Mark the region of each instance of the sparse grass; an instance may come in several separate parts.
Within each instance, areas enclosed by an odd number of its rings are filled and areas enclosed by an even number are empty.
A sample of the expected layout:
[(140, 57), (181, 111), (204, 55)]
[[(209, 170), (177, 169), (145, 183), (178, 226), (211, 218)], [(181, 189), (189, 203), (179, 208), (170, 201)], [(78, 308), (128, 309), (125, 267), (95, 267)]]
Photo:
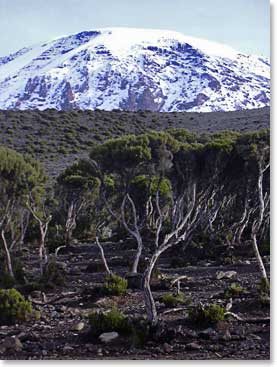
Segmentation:
[(13, 289), (0, 289), (0, 324), (13, 324), (17, 322), (22, 322), (26, 321), (31, 314), (32, 310), (31, 303), (25, 300), (24, 296), (16, 290), (12, 288)]
[(114, 274), (111, 275), (106, 277), (106, 281), (103, 286), (103, 290), (104, 294), (111, 295), (119, 296), (121, 295), (125, 295), (127, 290), (128, 282), (127, 280), (123, 278), (118, 275)]
[(182, 304), (187, 303), (185, 299), (185, 298), (184, 294), (180, 292), (178, 295), (173, 295), (172, 293), (168, 293), (160, 297), (160, 302), (164, 303), (166, 307), (176, 307), (178, 304)]
[(189, 313), (189, 319), (194, 323), (200, 326), (204, 326), (213, 324), (217, 322), (217, 321), (221, 321), (225, 319), (225, 308), (219, 305), (215, 304), (210, 304), (206, 305), (198, 304), (197, 306), (190, 308)]
[(94, 312), (89, 315), (90, 333), (93, 337), (97, 337), (103, 333), (108, 332), (114, 331), (116, 332), (125, 334), (130, 332), (130, 326), (127, 318), (121, 313), (120, 313), (115, 306), (111, 311), (107, 313), (99, 312)]
[(246, 290), (238, 284), (234, 283), (233, 283), (225, 289), (224, 294), (225, 298), (234, 298), (239, 297), (243, 294), (244, 294)]

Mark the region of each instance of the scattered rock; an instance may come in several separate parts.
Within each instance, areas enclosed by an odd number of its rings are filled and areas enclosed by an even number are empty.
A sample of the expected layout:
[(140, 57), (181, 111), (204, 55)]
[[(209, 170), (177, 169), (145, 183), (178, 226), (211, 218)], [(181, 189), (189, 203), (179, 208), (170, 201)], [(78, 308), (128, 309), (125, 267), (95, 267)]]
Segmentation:
[(42, 292), (37, 290), (35, 290), (31, 292), (30, 296), (33, 298), (37, 299), (41, 299), (42, 297)]
[(78, 322), (78, 323), (72, 326), (71, 331), (80, 331), (84, 329), (85, 325), (85, 323), (83, 322)]
[(216, 273), (216, 277), (218, 280), (225, 279), (237, 279), (237, 272), (235, 271), (229, 271), (223, 272), (225, 271), (220, 271)]
[(253, 334), (249, 334), (249, 335), (251, 338), (252, 339), (259, 341), (263, 340), (262, 339), (260, 336)]
[(200, 350), (201, 348), (202, 347), (198, 344), (194, 342), (187, 344), (186, 347), (187, 350)]
[(114, 340), (118, 338), (119, 336), (120, 335), (116, 332), (108, 332), (106, 333), (102, 333), (99, 337), (100, 341), (104, 343), (109, 343)]
[(21, 351), (23, 348), (23, 346), (21, 342), (18, 337), (14, 336), (10, 337), (6, 337), (2, 345), (2, 350), (3, 348), (6, 352), (7, 350), (14, 351)]
[(166, 343), (164, 343), (163, 346), (164, 351), (167, 353), (168, 353), (172, 352), (173, 348), (170, 344)]
[(206, 340), (210, 339), (215, 336), (216, 336), (217, 333), (216, 332), (213, 328), (208, 328), (204, 330), (199, 333), (198, 336), (203, 339), (207, 339)]
[(187, 332), (186, 330), (186, 336), (190, 338), (196, 338), (197, 336), (197, 335), (196, 331), (192, 330), (188, 330)]
[(64, 354), (65, 353), (68, 353), (74, 350), (75, 349), (68, 345), (65, 345), (63, 349)]
[(229, 341), (233, 338), (232, 337), (230, 333), (229, 329), (226, 330), (226, 331), (219, 334), (219, 340), (225, 341)]
[(97, 355), (99, 356), (103, 356), (103, 353), (101, 348), (100, 347), (97, 351)]

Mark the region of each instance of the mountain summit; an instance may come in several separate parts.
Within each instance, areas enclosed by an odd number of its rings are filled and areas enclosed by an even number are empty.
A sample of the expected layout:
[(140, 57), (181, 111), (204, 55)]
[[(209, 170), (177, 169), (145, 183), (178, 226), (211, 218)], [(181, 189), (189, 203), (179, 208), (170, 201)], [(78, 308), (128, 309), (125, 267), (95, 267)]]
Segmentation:
[(186, 36), (177, 32), (162, 30), (123, 28), (110, 28), (88, 31), (63, 37), (30, 47), (26, 47), (13, 54), (0, 58), (0, 109), (41, 109), (54, 108), (59, 110), (80, 109), (128, 110), (177, 111), (196, 111), (201, 112), (237, 110), (264, 107), (270, 103), (270, 66), (268, 61), (260, 57), (244, 55), (227, 46), (204, 40)]

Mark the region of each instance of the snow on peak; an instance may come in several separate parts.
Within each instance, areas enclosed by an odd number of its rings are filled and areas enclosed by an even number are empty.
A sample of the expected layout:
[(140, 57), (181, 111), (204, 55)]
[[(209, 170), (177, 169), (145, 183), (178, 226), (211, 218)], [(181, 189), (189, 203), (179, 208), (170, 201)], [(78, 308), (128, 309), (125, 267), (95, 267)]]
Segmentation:
[(254, 56), (243, 55), (230, 47), (202, 39), (186, 36), (178, 32), (165, 30), (128, 28), (100, 28), (54, 39), (19, 51), (0, 59), (0, 108), (17, 108), (21, 109), (36, 108), (43, 109), (47, 108), (68, 109), (74, 108), (91, 109), (97, 108), (110, 110), (115, 108), (132, 110), (147, 109), (158, 111), (204, 111), (231, 110), (262, 107), (269, 104), (270, 96), (270, 66), (267, 60)]

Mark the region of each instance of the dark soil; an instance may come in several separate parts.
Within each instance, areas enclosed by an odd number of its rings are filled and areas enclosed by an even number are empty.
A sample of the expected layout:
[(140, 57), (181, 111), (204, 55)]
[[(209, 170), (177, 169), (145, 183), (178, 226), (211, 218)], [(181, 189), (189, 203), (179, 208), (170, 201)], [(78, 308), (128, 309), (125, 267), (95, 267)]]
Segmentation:
[[(257, 264), (253, 258), (236, 258), (233, 265), (221, 265), (214, 260), (199, 261), (197, 265), (191, 265), (181, 268), (169, 267), (171, 254), (167, 254), (159, 263), (162, 279), (155, 280), (153, 284), (154, 293), (160, 318), (160, 325), (154, 336), (141, 347), (135, 346), (132, 339), (122, 336), (109, 344), (103, 344), (97, 339), (88, 339), (89, 326), (87, 317), (90, 312), (97, 310), (110, 310), (114, 304), (126, 315), (132, 318), (145, 316), (144, 296), (140, 290), (129, 290), (126, 296), (106, 297), (95, 296), (93, 291), (96, 285), (104, 281), (105, 274), (98, 272), (88, 272), (88, 264), (99, 262), (100, 257), (96, 246), (92, 243), (76, 244), (59, 255), (59, 260), (66, 269), (65, 285), (46, 292), (46, 300), (37, 292), (31, 294), (34, 301), (33, 308), (41, 313), (40, 320), (31, 320), (25, 324), (0, 327), (0, 355), (2, 359), (111, 359), (163, 359), (186, 360), (228, 359), (241, 360), (265, 360), (270, 358), (270, 337), (269, 306), (261, 306), (257, 291), (257, 285), (260, 279)], [(240, 317), (242, 322), (231, 317), (214, 325), (201, 327), (193, 325), (188, 318), (188, 308), (199, 303), (214, 303), (225, 306), (229, 300), (225, 298), (223, 292), (233, 281), (242, 286), (247, 292), (234, 300), (231, 311)], [(191, 305), (181, 305), (184, 309), (178, 312), (167, 312), (171, 310), (157, 300), (163, 294), (169, 292), (167, 279), (172, 279), (181, 275), (188, 275), (180, 284), (186, 299), (191, 299)], [(124, 275), (127, 269), (126, 260), (132, 259), (135, 250), (123, 243), (106, 243), (104, 247), (113, 272)], [(23, 345), (19, 350), (5, 350), (4, 346), (7, 336), (17, 336)], [(26, 268), (31, 269), (34, 276), (38, 273), (38, 265), (34, 254), (25, 255)], [(216, 272), (233, 270), (237, 272), (237, 279), (217, 279)], [(85, 322), (85, 327), (78, 332), (71, 329), (80, 321)], [(266, 266), (269, 271), (269, 259), (265, 258)]]

